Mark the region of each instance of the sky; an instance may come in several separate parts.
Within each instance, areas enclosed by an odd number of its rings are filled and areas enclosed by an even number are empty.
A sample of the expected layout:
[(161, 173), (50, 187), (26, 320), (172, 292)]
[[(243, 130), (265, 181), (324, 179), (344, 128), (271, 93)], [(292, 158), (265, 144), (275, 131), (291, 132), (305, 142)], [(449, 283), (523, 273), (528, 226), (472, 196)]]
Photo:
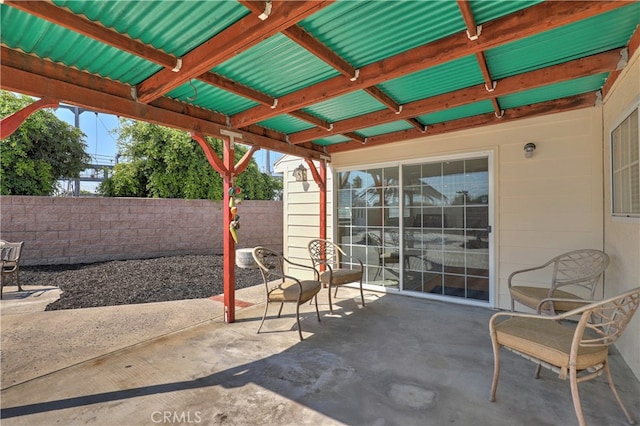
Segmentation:
[[(87, 151), (100, 164), (114, 164), (117, 151), (117, 135), (112, 132), (117, 131), (119, 124), (118, 117), (113, 115), (80, 110), (79, 119), (79, 127), (86, 136), (85, 141), (87, 145)], [(56, 116), (74, 126), (75, 126), (75, 112), (69, 109), (75, 108), (66, 104), (61, 104), (55, 111)], [(267, 171), (267, 151), (262, 149), (255, 153), (253, 157), (262, 173)], [(270, 170), (273, 171), (273, 163), (283, 155), (275, 152), (270, 152)]]

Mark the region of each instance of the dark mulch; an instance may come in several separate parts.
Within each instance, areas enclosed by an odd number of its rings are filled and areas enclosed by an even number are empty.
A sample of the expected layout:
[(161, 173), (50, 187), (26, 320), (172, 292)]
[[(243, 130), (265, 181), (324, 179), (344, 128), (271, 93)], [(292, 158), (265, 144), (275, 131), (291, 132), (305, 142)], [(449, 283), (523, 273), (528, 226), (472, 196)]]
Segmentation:
[[(27, 285), (58, 286), (62, 291), (61, 299), (47, 306), (46, 310), (56, 310), (145, 303), (210, 297), (223, 293), (223, 255), (185, 255), (150, 259), (115, 261), (87, 264), (65, 265), (23, 266), (20, 273), (21, 283)], [(260, 284), (262, 279), (258, 269), (244, 269), (235, 267), (236, 288), (239, 289)]]

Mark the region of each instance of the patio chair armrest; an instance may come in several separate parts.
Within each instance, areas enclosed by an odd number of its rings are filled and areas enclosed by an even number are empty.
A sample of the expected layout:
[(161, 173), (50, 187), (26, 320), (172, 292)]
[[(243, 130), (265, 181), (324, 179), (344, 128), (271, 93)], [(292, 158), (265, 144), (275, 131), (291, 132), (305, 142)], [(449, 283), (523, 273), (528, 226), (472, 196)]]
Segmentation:
[(565, 315), (558, 315), (550, 316), (538, 314), (534, 314), (506, 311), (494, 313), (490, 319), (489, 326), (490, 332), (493, 336), (495, 333), (495, 326), (497, 321), (502, 317), (515, 318), (515, 317), (522, 318), (538, 319), (556, 321)]
[[(583, 299), (575, 298), (577, 299), (563, 298), (557, 298), (550, 297), (540, 300), (536, 308), (537, 313), (541, 313), (541, 309), (544, 304), (548, 302), (557, 302), (578, 303), (582, 303), (586, 305), (594, 302), (594, 300), (588, 299)], [(581, 309), (580, 307), (576, 309)]]
[(344, 256), (343, 254), (343, 260), (345, 259), (349, 259), (353, 261), (351, 262), (354, 263), (356, 262), (353, 262), (354, 259), (362, 268), (363, 266), (363, 265), (362, 261), (358, 258), (350, 255), (345, 254)]
[(552, 260), (551, 260), (542, 265), (537, 266), (529, 268), (518, 270), (511, 273), (508, 278), (508, 288), (511, 288), (512, 284), (512, 280), (515, 276), (519, 274), (533, 271), (543, 269), (550, 265), (554, 261)]
[[(286, 258), (283, 258), (285, 262), (287, 262), (289, 265), (305, 269), (308, 269), (314, 271), (314, 275), (317, 281), (318, 279), (319, 281), (319, 273), (315, 267), (308, 265), (293, 262)], [(293, 277), (287, 277), (290, 278), (297, 279)]]

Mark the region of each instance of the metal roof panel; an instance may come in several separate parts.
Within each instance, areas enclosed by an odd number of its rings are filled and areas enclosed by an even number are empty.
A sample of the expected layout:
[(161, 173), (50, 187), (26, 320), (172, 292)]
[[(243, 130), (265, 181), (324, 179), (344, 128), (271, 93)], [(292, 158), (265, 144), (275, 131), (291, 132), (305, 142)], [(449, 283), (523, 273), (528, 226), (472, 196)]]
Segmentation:
[(501, 108), (505, 109), (523, 106), (580, 94), (595, 91), (601, 88), (607, 77), (607, 73), (603, 73), (598, 75), (586, 77), (569, 81), (546, 86), (498, 98)]
[(292, 116), (287, 114), (285, 114), (257, 123), (266, 128), (288, 134), (297, 132), (309, 129), (314, 127), (313, 125), (305, 121)]
[(91, 21), (98, 21), (106, 27), (155, 47), (173, 55), (182, 56), (220, 32), (237, 20), (250, 13), (248, 9), (234, 1), (182, 1), (174, 0), (152, 1), (106, 1), (84, 0), (54, 0), (55, 5), (68, 8), (77, 14), (85, 15)]
[(477, 61), (474, 55), (465, 57), (436, 66), (402, 77), (382, 83), (377, 86), (400, 104), (404, 104), (425, 98), (483, 83), (483, 78)]
[(327, 121), (332, 122), (351, 118), (387, 108), (370, 95), (363, 91), (357, 91), (325, 101), (316, 104), (303, 110)]
[(361, 67), (426, 43), (436, 40), (465, 29), (465, 24), (455, 1), (339, 1), (300, 22), (299, 25), (355, 67)]
[(166, 96), (179, 100), (186, 103), (197, 105), (201, 107), (228, 115), (234, 114), (257, 105), (258, 103), (216, 87), (197, 80), (192, 80), (191, 83), (184, 84), (168, 93)]
[(252, 87), (273, 97), (283, 96), (332, 77), (338, 74), (336, 70), (282, 34), (277, 34), (232, 58), (224, 63), (215, 67), (212, 71), (245, 85)]
[(492, 76), (497, 79), (553, 65), (616, 48), (625, 46), (628, 42), (631, 35), (640, 21), (640, 2), (607, 13), (504, 45), (487, 51), (485, 55)]
[[(49, 22), (0, 3), (0, 25), (3, 29), (2, 34), (2, 43), (11, 48), (18, 49), (26, 53), (33, 54), (53, 61), (111, 79), (129, 84), (136, 84), (159, 70), (160, 66), (133, 55), (53, 24)], [(17, 28), (29, 28), (29, 31), (18, 31)], [(64, 39), (64, 43), (59, 42)]]
[(409, 129), (414, 127), (405, 120), (400, 120), (398, 121), (379, 125), (361, 129), (358, 130), (357, 133), (365, 137), (371, 137), (400, 131)]
[(490, 100), (485, 100), (479, 102), (448, 109), (428, 114), (423, 115), (417, 118), (422, 122), (428, 125), (433, 124), (460, 119), (477, 115), (493, 112), (493, 105)]

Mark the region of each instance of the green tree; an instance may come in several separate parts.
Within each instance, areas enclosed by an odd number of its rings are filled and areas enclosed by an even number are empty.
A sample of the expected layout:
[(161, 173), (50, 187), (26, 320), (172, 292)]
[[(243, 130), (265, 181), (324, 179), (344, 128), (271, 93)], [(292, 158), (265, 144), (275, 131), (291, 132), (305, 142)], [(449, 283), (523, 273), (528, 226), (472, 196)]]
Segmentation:
[[(129, 197), (204, 199), (220, 200), (223, 196), (223, 188), (222, 177), (210, 166), (202, 149), (186, 132), (153, 124), (122, 119), (118, 140), (119, 150), (125, 161), (115, 165), (113, 174), (100, 185), (99, 192), (104, 196)], [(255, 161), (251, 160), (250, 164), (237, 178), (235, 185), (241, 187), (243, 198), (270, 200), (282, 186), (280, 180), (260, 172)], [(218, 155), (222, 158), (222, 140), (207, 138)], [(243, 156), (247, 149), (236, 144), (235, 152), (236, 162)]]
[[(57, 179), (78, 177), (80, 172), (85, 169), (91, 158), (86, 152), (85, 135), (78, 129), (59, 119), (49, 110), (41, 110), (31, 115), (10, 137), (0, 141), (0, 195), (51, 195), (55, 192)], [(6, 91), (0, 91), (0, 116), (5, 117), (33, 103), (34, 99), (26, 96), (16, 95)]]

